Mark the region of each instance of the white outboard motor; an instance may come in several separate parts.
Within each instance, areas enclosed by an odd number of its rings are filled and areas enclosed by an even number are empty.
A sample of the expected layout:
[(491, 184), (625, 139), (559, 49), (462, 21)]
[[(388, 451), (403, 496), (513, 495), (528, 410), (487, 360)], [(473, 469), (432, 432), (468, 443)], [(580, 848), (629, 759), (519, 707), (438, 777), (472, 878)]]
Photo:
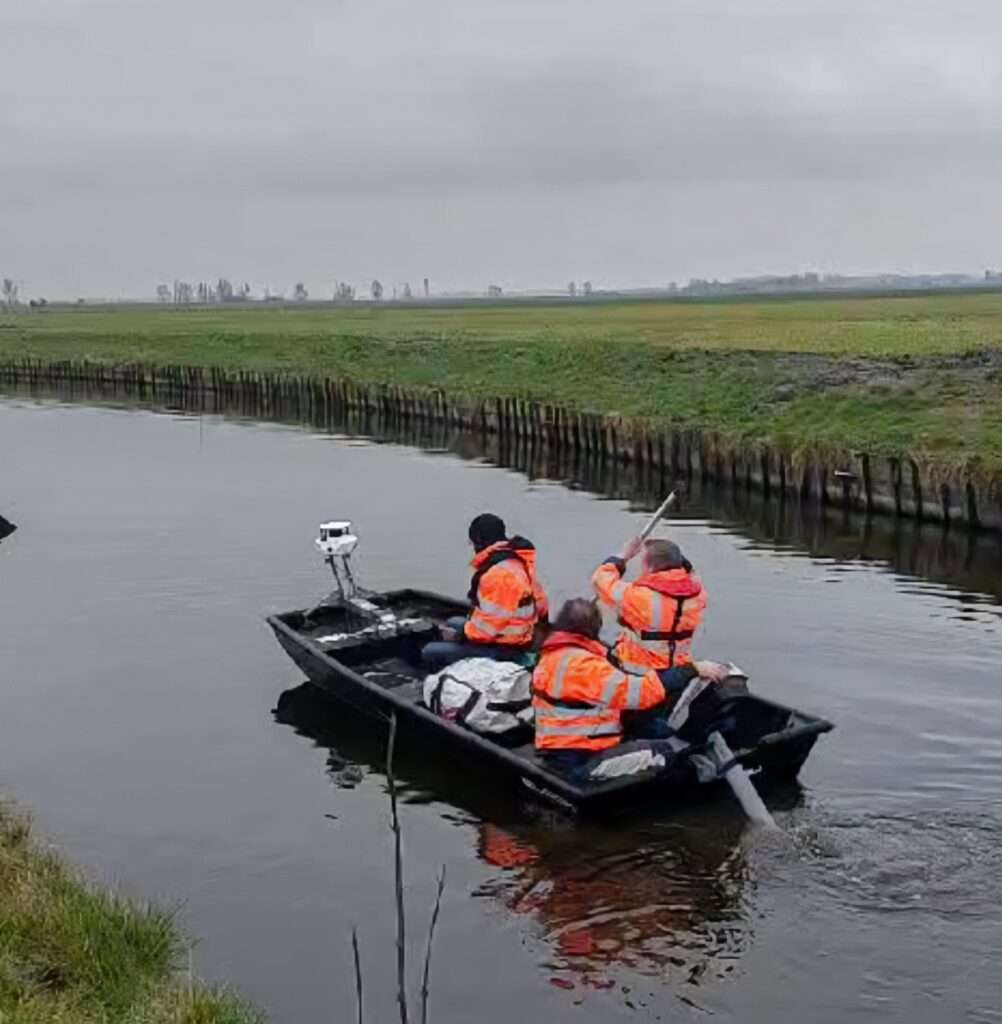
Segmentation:
[(358, 538), (352, 531), (351, 521), (330, 521), (320, 524), (318, 536), (314, 542), (324, 556), (324, 560), (331, 568), (341, 598), (351, 598), (355, 596), (356, 586), (350, 563), (350, 559), (358, 544)]

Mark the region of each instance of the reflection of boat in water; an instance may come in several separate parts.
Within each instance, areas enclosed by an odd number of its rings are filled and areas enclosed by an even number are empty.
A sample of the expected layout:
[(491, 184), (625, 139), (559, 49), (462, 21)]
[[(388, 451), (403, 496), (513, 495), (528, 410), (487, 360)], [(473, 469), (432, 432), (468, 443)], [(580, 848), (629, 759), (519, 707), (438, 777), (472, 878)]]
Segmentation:
[(618, 968), (677, 981), (696, 981), (705, 973), (724, 975), (746, 944), (745, 865), (739, 821), (718, 818), (680, 830), (650, 826), (627, 833), (576, 828), (566, 835), (517, 825), (505, 828), (486, 822), (479, 827), (478, 854), (503, 871), (477, 893), (494, 899), (509, 911), (530, 918), (552, 950), (549, 963), (560, 976), (597, 988), (611, 984), (609, 974)]
[[(432, 794), (467, 813), (464, 823), (474, 829), (476, 855), (496, 871), (473, 894), (521, 918), (547, 947), (541, 963), (558, 985), (606, 988), (619, 968), (667, 980), (674, 985), (727, 974), (748, 943), (750, 890), (742, 842), (744, 824), (738, 816), (710, 807), (695, 807), (668, 820), (655, 812), (614, 829), (577, 818), (572, 822), (484, 785), (483, 776), (427, 755), (426, 745), (401, 733), (394, 770), (404, 799), (421, 802)], [(385, 753), (381, 738), (362, 728), (358, 711), (336, 707), (306, 683), (281, 695), (274, 717), (327, 750), (327, 770), (334, 785), (352, 787), (365, 772), (382, 773)], [(800, 791), (794, 784), (782, 796), (798, 800)]]

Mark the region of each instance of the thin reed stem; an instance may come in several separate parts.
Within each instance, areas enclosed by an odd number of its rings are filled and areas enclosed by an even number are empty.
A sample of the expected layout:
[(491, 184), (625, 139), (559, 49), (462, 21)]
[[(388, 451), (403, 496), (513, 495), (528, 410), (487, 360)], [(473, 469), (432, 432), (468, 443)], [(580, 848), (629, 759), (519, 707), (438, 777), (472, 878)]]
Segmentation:
[(433, 944), (435, 931), (439, 916), (445, 883), (446, 873), (445, 865), (442, 865), (439, 874), (436, 898), (429, 926), (423, 973), (421, 993), (421, 1024), (427, 1024), (430, 970)]
[(409, 1024), (409, 1012), (406, 985), (406, 924), (404, 900), (403, 864), (402, 847), (402, 833), (398, 815), (396, 783), (393, 768), (397, 726), (397, 718), (395, 713), (390, 715), (390, 725), (386, 761), (386, 768), (391, 808), (391, 826), (394, 836), (394, 863), (397, 929), (397, 998), (401, 1024)]
[(363, 1008), (363, 983), (358, 939), (357, 928), (352, 928), (352, 942), (356, 990), (357, 1018), (357, 1024), (363, 1024), (364, 1017)]

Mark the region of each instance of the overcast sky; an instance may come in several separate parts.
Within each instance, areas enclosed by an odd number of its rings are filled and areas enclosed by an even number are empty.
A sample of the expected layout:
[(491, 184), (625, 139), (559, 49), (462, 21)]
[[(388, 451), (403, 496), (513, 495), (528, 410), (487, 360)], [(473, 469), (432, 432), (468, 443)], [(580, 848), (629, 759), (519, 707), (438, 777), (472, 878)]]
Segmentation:
[(231, 278), (280, 291), (303, 279), (316, 298), (329, 293), (333, 279), (392, 284), (430, 277), (433, 290), (561, 286), (572, 278), (611, 287), (759, 273), (1002, 269), (1002, 2), (998, 0), (727, 0), (215, 0), (0, 0), (0, 273), (21, 280), (25, 295), (150, 296), (159, 281)]

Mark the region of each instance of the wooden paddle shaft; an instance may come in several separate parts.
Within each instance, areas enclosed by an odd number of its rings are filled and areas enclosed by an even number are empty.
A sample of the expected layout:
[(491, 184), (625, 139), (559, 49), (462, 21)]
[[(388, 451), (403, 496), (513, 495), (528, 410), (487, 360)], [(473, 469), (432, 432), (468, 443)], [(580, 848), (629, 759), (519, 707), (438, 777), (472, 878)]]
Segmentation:
[(676, 492), (672, 491), (657, 510), (641, 532), (638, 538), (642, 541), (646, 540), (654, 530), (658, 523), (676, 499)]

